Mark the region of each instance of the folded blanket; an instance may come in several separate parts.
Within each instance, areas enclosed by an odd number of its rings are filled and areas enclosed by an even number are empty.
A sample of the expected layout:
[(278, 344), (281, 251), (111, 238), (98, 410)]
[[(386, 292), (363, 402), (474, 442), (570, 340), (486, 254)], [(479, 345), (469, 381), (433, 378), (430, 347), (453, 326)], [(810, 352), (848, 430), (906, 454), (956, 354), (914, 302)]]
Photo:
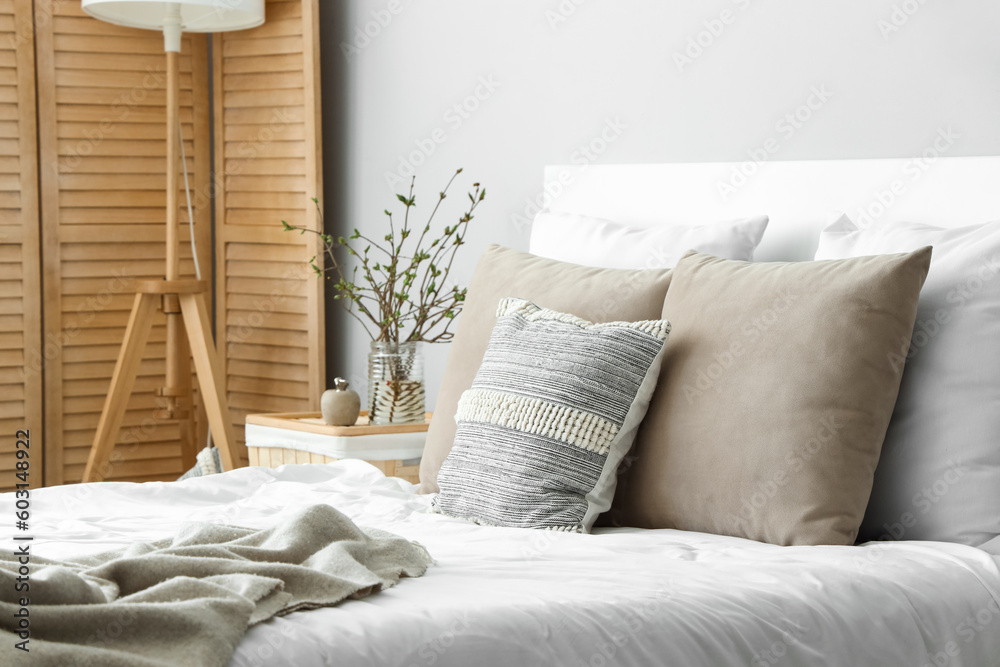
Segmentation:
[[(432, 561), (422, 546), (378, 529), (361, 529), (339, 511), (323, 504), (309, 507), (278, 526), (260, 530), (204, 523), (186, 525), (176, 537), (60, 563), (31, 554), (30, 592), (15, 592), (18, 562), (8, 549), (0, 553), (0, 664), (113, 667), (122, 666), (226, 666), (248, 627), (276, 615), (335, 604), (347, 598), (360, 598), (396, 584), (401, 576), (420, 577)], [(30, 652), (16, 650), (20, 597), (30, 597)]]

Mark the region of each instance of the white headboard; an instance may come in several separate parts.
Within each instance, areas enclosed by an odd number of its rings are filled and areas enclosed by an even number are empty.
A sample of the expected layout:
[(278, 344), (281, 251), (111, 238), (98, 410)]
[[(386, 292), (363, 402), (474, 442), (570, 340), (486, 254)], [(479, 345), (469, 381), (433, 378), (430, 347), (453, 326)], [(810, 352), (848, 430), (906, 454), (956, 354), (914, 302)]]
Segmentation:
[(930, 157), (887, 159), (721, 163), (693, 163), (551, 166), (545, 169), (545, 187), (551, 211), (581, 213), (637, 226), (703, 223), (763, 214), (770, 215), (770, 225), (754, 258), (764, 261), (812, 259), (819, 233), (837, 211), (845, 213), (865, 226), (895, 219), (951, 227), (981, 223), (1000, 218), (1000, 157)]

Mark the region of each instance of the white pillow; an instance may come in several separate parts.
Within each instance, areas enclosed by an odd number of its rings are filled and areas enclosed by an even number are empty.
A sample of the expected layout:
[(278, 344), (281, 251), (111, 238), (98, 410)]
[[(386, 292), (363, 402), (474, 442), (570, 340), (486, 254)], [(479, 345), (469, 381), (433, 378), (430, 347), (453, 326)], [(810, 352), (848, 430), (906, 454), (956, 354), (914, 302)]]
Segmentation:
[(875, 476), (874, 486), (858, 541), (884, 538), (957, 542), (978, 547), (1000, 535), (1000, 221), (952, 230), (911, 223), (880, 224), (863, 230), (845, 216), (822, 232), (815, 259), (833, 259), (887, 253), (908, 252), (927, 245), (933, 245), (931, 268), (920, 296), (917, 319), (912, 341), (900, 341), (900, 350), (885, 363), (906, 363), (901, 387)]
[(542, 211), (534, 218), (529, 248), (529, 253), (547, 258), (589, 266), (614, 269), (653, 269), (672, 268), (689, 249), (727, 259), (751, 261), (767, 225), (768, 217), (760, 216), (739, 220), (700, 225), (676, 225), (648, 228), (628, 226), (612, 221), (580, 215)]

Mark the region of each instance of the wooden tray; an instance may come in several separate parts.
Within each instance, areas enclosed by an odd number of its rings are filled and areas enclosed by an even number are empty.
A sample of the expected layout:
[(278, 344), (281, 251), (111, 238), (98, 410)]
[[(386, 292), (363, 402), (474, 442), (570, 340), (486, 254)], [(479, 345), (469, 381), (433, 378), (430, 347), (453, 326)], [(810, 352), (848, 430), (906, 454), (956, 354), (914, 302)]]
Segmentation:
[(362, 411), (355, 426), (329, 426), (323, 422), (321, 413), (315, 412), (259, 414), (246, 415), (246, 423), (331, 436), (342, 437), (412, 433), (427, 432), (433, 413), (427, 411), (424, 423), (392, 425), (372, 425), (368, 423), (367, 411)]

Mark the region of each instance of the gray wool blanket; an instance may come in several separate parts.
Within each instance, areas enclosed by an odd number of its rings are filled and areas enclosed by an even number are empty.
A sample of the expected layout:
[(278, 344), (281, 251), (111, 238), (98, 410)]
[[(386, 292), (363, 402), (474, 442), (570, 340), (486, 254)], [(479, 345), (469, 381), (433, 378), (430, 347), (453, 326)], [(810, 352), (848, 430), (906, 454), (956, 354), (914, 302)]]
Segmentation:
[[(329, 505), (313, 505), (278, 525), (262, 530), (203, 523), (189, 524), (172, 538), (69, 561), (55, 562), (33, 555), (29, 594), (15, 592), (18, 563), (7, 549), (0, 553), (0, 664), (99, 667), (136, 666), (226, 666), (248, 627), (278, 615), (335, 604), (347, 598), (360, 598), (396, 584), (402, 576), (420, 577), (433, 560), (422, 546), (381, 530), (361, 528)], [(15, 650), (19, 597), (30, 596), (30, 653)]]

